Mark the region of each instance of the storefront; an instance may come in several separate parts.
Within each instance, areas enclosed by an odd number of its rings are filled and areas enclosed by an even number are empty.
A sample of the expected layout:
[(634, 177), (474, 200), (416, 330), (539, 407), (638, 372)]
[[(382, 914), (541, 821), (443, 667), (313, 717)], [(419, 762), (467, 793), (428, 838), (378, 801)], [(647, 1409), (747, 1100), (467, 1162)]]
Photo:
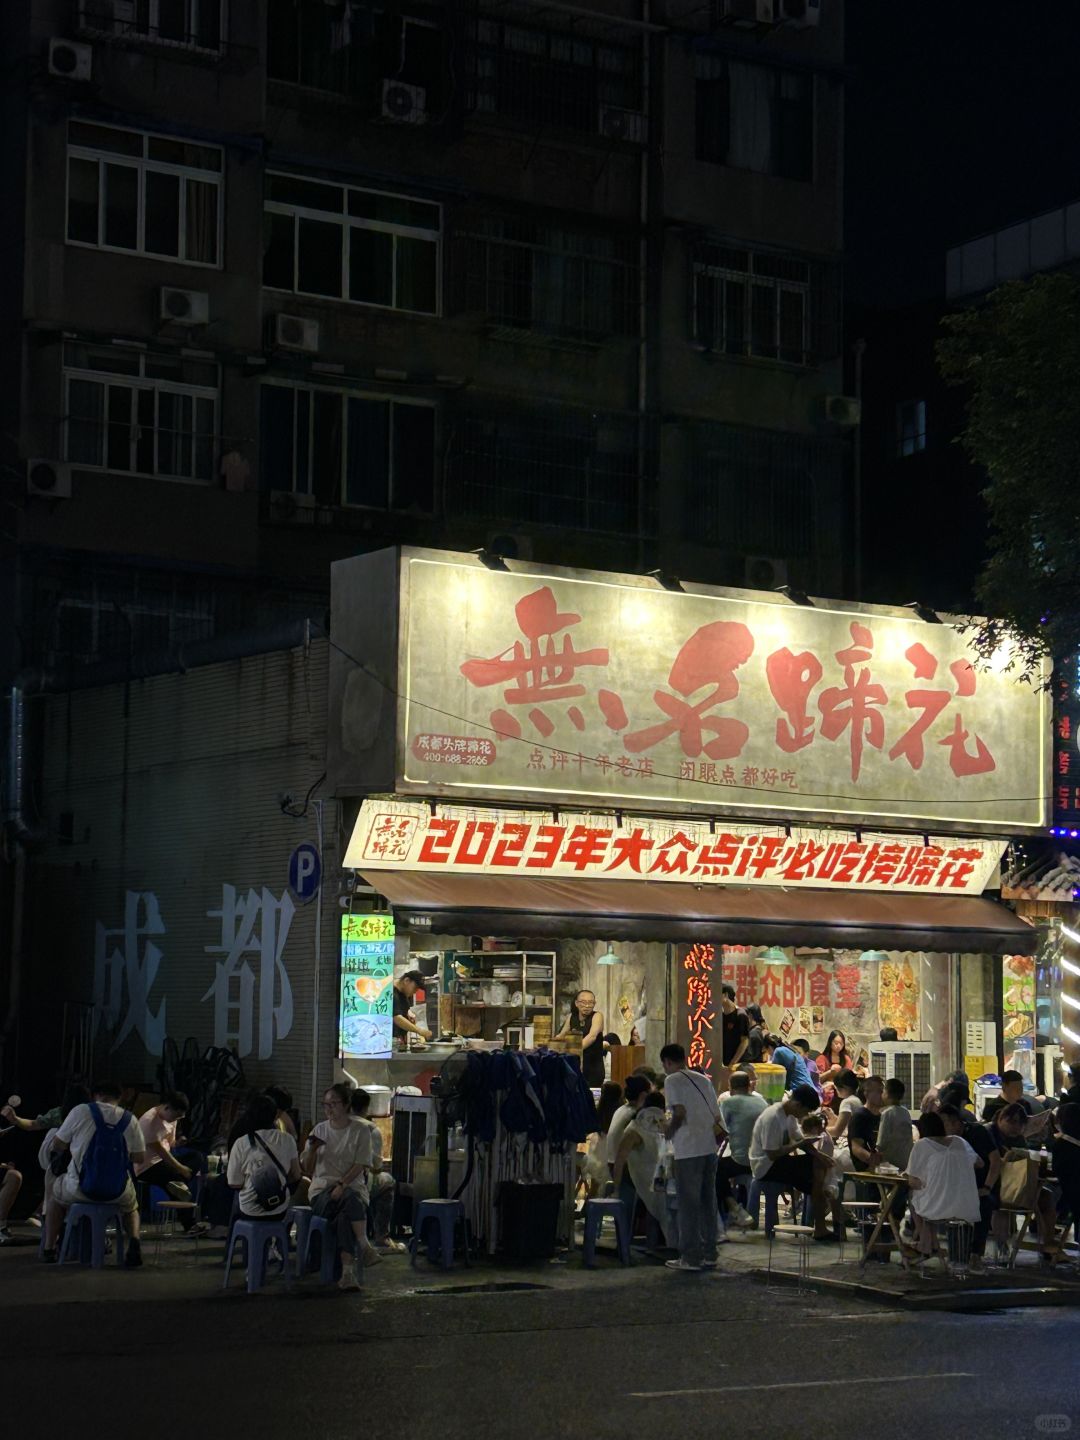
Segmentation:
[[(683, 1037), (699, 1065), (718, 1064), (719, 979), (731, 980), (740, 1003), (760, 1003), (768, 1026), (820, 1049), (835, 1028), (874, 1065), (918, 1083), (966, 1060), (968, 1022), (988, 1023), (987, 975), (1002, 956), (1034, 953), (1035, 930), (991, 897), (1007, 840), (1046, 826), (1049, 729), (1047, 696), (1008, 677), (1005, 656), (976, 672), (957, 631), (902, 610), (793, 602), (779, 595), (660, 585), (657, 581), (406, 549), (361, 557), (334, 566), (328, 774), (335, 793), (354, 817), (343, 862), (354, 884), (343, 914), (342, 1051), (355, 1078), (422, 1085), (458, 1041), (413, 1054), (391, 1044), (391, 976), (416, 968), (428, 975), (426, 1026), (437, 1037), (455, 1035), (527, 1046), (558, 1032), (575, 991), (587, 987), (620, 1043), (639, 1038), (651, 1063), (665, 1039)], [(897, 1030), (896, 1048), (879, 1040), (884, 1026)]]

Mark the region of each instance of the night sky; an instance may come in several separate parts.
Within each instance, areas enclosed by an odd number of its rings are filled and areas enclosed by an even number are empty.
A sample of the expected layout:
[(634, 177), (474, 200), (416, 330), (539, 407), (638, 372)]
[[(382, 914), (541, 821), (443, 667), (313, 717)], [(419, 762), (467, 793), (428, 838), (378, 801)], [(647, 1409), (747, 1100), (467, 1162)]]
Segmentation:
[(944, 250), (953, 244), (1080, 197), (1080, 2), (1026, 0), (847, 0), (847, 61), (852, 74), (847, 107), (847, 291), (851, 300), (874, 304), (902, 303), (943, 292)]

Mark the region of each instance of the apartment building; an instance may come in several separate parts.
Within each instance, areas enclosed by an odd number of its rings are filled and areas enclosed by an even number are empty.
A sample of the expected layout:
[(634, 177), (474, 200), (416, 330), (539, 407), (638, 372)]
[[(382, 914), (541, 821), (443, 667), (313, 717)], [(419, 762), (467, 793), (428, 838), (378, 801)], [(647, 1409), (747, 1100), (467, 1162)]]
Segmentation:
[(0, 16), (10, 71), (3, 181), (11, 218), (2, 235), (3, 467), (8, 536), (22, 556), (6, 665), (93, 660), (177, 643), (321, 605), (332, 559), (400, 540), (726, 582), (842, 591), (846, 440), (839, 348), (843, 81), (841, 0), (596, 0), (592, 5), (476, 0), (405, 4), (382, 0), (29, 0)]

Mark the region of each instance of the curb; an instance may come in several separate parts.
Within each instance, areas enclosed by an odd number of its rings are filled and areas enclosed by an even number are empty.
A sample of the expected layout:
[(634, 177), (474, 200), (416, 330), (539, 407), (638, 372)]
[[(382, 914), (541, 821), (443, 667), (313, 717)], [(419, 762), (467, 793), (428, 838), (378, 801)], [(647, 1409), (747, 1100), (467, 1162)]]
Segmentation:
[[(1022, 1307), (1080, 1307), (1080, 1286), (1063, 1287), (1039, 1286), (1008, 1288), (982, 1287), (978, 1289), (942, 1291), (938, 1290), (899, 1292), (863, 1283), (810, 1276), (801, 1282), (801, 1290), (822, 1294), (830, 1294), (891, 1305), (896, 1309), (914, 1311), (982, 1312)], [(762, 1268), (745, 1272), (760, 1282), (800, 1288), (800, 1277), (795, 1273), (773, 1269), (771, 1276)]]

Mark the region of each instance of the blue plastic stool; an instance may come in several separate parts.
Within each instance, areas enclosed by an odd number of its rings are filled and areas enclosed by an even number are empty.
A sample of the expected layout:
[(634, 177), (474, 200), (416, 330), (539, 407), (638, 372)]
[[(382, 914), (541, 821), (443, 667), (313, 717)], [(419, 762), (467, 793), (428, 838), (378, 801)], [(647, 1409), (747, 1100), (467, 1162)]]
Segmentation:
[[(779, 1202), (782, 1194), (790, 1191), (791, 1187), (780, 1183), (754, 1179), (750, 1185), (746, 1208), (753, 1219), (758, 1219), (761, 1195), (765, 1195), (765, 1205), (764, 1234), (771, 1238), (774, 1229), (779, 1222)], [(802, 1223), (807, 1223), (807, 1217), (811, 1212), (811, 1196), (805, 1196), (802, 1211)]]
[[(314, 1241), (318, 1238), (320, 1247), (320, 1280), (327, 1285), (342, 1274), (340, 1255), (336, 1246), (330, 1222), (312, 1212), (307, 1225), (301, 1273), (305, 1273), (314, 1267), (311, 1254)], [(358, 1272), (362, 1277), (362, 1270), (358, 1268)]]
[[(124, 1239), (121, 1215), (115, 1203), (99, 1203), (75, 1202), (68, 1208), (64, 1234), (59, 1254), (59, 1263), (66, 1263), (69, 1258), (76, 1258), (83, 1264), (88, 1264), (93, 1268), (102, 1268), (105, 1260), (108, 1224), (115, 1219), (117, 1231), (116, 1264), (122, 1264), (124, 1257)], [(90, 1226), (90, 1234), (88, 1244), (82, 1228), (84, 1221)], [(79, 1253), (74, 1257), (68, 1255), (77, 1240)]]
[(295, 1224), (295, 1241), (296, 1269), (298, 1277), (302, 1275), (306, 1257), (308, 1237), (313, 1216), (313, 1212), (311, 1206), (291, 1206), (286, 1217), (286, 1222)]
[(249, 1294), (254, 1293), (265, 1284), (268, 1252), (271, 1241), (277, 1240), (281, 1247), (283, 1260), (282, 1272), (287, 1282), (289, 1245), (287, 1224), (285, 1220), (261, 1221), (240, 1218), (234, 1222), (226, 1253), (223, 1289), (228, 1287), (234, 1253), (238, 1242), (243, 1241), (245, 1245), (247, 1289)]
[(595, 1265), (595, 1247), (605, 1218), (610, 1216), (615, 1224), (619, 1257), (622, 1265), (631, 1264), (630, 1249), (630, 1236), (625, 1207), (619, 1199), (591, 1199), (586, 1201), (583, 1246), (583, 1261), (587, 1269)]
[(426, 1222), (435, 1222), (437, 1242), (428, 1242), (428, 1258), (433, 1264), (440, 1257), (443, 1269), (452, 1268), (454, 1262), (456, 1226), (460, 1220), (463, 1231), (465, 1265), (470, 1267), (469, 1243), (470, 1235), (463, 1202), (444, 1198), (419, 1201), (415, 1212), (412, 1237), (410, 1241), (410, 1264), (415, 1267), (417, 1254)]

